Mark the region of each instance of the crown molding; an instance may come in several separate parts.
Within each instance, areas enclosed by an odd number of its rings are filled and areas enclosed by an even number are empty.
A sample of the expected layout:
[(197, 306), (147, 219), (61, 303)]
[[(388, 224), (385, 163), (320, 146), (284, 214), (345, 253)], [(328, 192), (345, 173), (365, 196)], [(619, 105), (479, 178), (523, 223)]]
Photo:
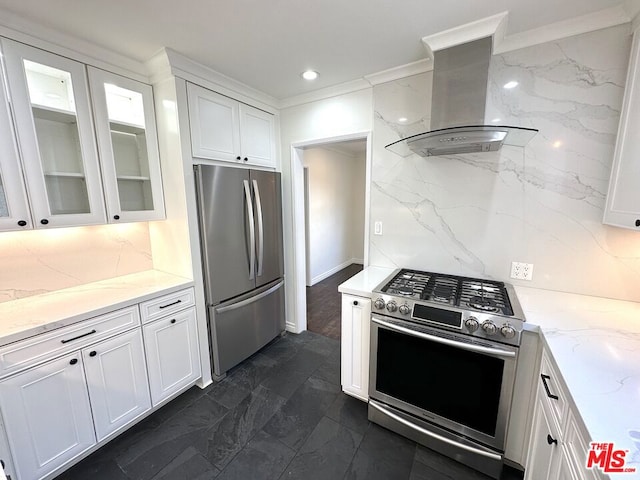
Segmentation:
[(385, 70), (364, 76), (364, 79), (368, 81), (372, 86), (396, 80), (414, 75), (421, 74), (433, 70), (433, 63), (432, 59), (423, 59), (418, 61)]
[[(31, 21), (5, 10), (0, 10), (0, 35), (59, 55), (146, 83), (149, 83), (149, 76), (145, 64), (90, 42), (61, 32)], [(23, 32), (32, 32), (28, 34)]]
[(161, 81), (169, 75), (173, 75), (239, 101), (248, 104), (272, 114), (278, 114), (279, 103), (277, 99), (187, 57), (170, 48), (166, 47), (159, 52), (146, 62), (152, 73), (151, 77), (154, 82)]
[(282, 109), (322, 100), (333, 97), (347, 94), (371, 88), (371, 84), (364, 79), (358, 79), (353, 81), (343, 83), (336, 85), (323, 88), (306, 93), (286, 98), (279, 102), (279, 107)]
[(429, 58), (433, 58), (433, 53), (440, 50), (487, 37), (493, 37), (497, 32), (503, 36), (506, 29), (506, 24), (508, 17), (508, 12), (504, 11), (492, 16), (487, 17), (428, 36), (422, 37), (422, 42), (426, 48)]
[(627, 23), (631, 22), (632, 18), (624, 5), (619, 5), (581, 16), (569, 19), (526, 31), (507, 36), (496, 43), (494, 38), (494, 54), (499, 54), (561, 39)]

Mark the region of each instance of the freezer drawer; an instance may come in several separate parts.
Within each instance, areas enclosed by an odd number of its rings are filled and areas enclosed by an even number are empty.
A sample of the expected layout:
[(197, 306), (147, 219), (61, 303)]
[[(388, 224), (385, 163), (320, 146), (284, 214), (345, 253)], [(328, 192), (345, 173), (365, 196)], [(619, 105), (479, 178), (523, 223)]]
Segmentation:
[(231, 301), (209, 308), (209, 332), (211, 336), (212, 362), (215, 377), (219, 378), (225, 375), (226, 371), (236, 365), (256, 352), (283, 331), (285, 327), (284, 280), (280, 279)]

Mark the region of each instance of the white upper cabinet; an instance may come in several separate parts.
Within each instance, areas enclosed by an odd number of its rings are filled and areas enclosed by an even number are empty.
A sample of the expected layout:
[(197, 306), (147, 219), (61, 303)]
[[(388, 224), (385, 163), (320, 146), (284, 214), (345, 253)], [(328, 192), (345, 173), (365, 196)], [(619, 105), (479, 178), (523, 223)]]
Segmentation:
[(153, 95), (151, 86), (92, 67), (88, 67), (89, 79), (94, 110), (107, 209), (109, 222), (158, 220), (165, 218), (159, 155), (153, 104)]
[(275, 120), (273, 115), (193, 84), (188, 84), (188, 96), (192, 151), (194, 157), (204, 158), (276, 168), (275, 152)]
[(637, 133), (640, 129), (640, 37), (637, 31), (634, 36), (621, 117), (607, 199), (604, 215), (603, 223), (626, 228), (640, 230), (640, 137)]
[(0, 75), (0, 231), (26, 229), (33, 228), (28, 205), (24, 182), (22, 176), (17, 148), (8, 101), (5, 94), (6, 88), (4, 80)]
[(274, 116), (268, 113), (244, 104), (240, 104), (240, 122), (241, 144), (242, 160), (255, 165), (259, 165), (267, 167), (275, 167), (275, 131)]
[(240, 161), (239, 112), (239, 102), (192, 84), (188, 84), (188, 93), (189, 111), (192, 141), (192, 152), (194, 157), (206, 158), (229, 161)]
[(23, 158), (24, 171), (36, 228), (106, 223), (104, 200), (102, 189), (85, 66), (80, 63), (11, 40), (1, 39), (5, 57), (10, 94), (13, 105), (18, 139)]

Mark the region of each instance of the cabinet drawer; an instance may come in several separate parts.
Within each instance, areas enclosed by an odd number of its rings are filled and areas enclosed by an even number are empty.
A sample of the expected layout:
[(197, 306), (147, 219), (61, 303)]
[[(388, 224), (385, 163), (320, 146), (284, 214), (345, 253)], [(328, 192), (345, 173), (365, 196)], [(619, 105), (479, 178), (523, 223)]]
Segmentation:
[(150, 322), (165, 316), (170, 315), (185, 308), (195, 304), (194, 293), (194, 288), (189, 288), (147, 301), (140, 304), (141, 315), (143, 324)]
[(76, 350), (94, 342), (127, 330), (141, 324), (137, 306), (132, 306), (127, 308), (107, 314), (22, 341), (11, 344), (0, 348), (0, 378), (21, 370), (58, 355)]
[(567, 410), (567, 395), (562, 386), (559, 374), (553, 366), (545, 352), (542, 358), (540, 375), (539, 378), (540, 386), (543, 392), (543, 399), (552, 415), (553, 418), (559, 428), (563, 426)]

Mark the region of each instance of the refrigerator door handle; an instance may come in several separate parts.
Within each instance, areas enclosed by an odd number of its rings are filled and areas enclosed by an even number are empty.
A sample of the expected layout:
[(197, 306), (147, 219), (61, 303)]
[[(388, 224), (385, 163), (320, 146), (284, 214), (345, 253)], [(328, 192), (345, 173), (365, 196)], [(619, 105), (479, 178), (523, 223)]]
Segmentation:
[(252, 199), (248, 180), (243, 180), (244, 190), (246, 201), (247, 213), (249, 221), (249, 228), (250, 244), (249, 246), (250, 250), (249, 254), (250, 258), (249, 273), (249, 280), (255, 280), (255, 266), (256, 260), (255, 245), (256, 247), (255, 238), (255, 231)]
[(280, 288), (281, 288), (284, 282), (283, 280), (277, 283), (277, 284), (265, 291), (255, 296), (227, 306), (215, 308), (215, 313), (220, 314), (240, 308), (255, 302), (271, 294)]
[(258, 239), (258, 255), (257, 272), (257, 276), (262, 276), (263, 272), (264, 250), (264, 235), (263, 216), (262, 205), (260, 197), (259, 189), (257, 181), (252, 179), (257, 211)]

